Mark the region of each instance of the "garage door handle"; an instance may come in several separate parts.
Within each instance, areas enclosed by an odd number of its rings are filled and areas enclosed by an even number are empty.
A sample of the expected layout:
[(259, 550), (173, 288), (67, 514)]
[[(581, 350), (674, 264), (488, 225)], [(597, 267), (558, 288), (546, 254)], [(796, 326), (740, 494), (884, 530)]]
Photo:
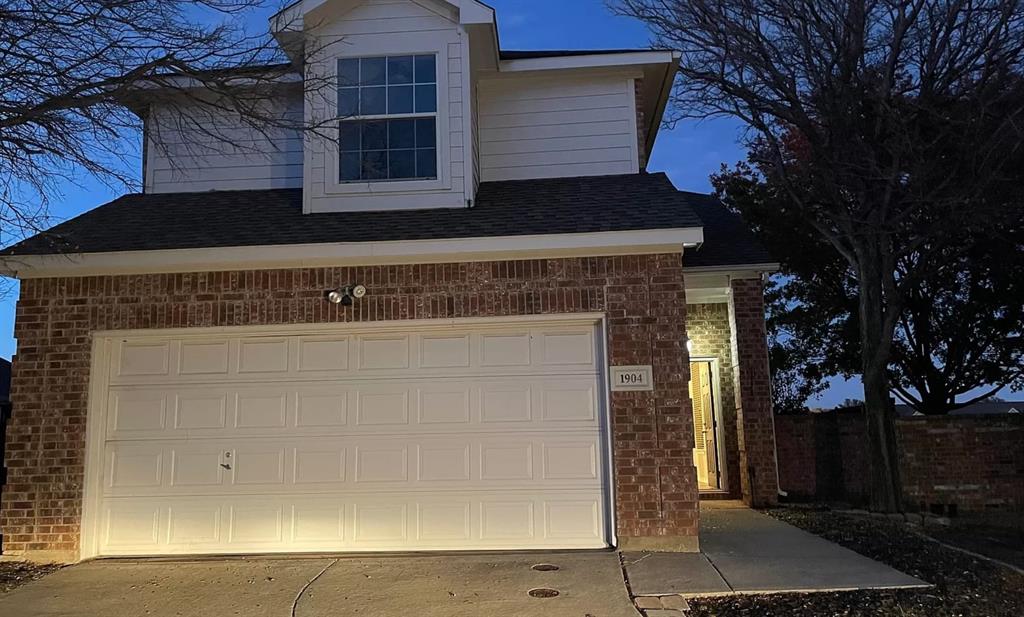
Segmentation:
[(221, 463), (220, 466), (226, 470), (231, 470), (231, 465), (226, 463)]

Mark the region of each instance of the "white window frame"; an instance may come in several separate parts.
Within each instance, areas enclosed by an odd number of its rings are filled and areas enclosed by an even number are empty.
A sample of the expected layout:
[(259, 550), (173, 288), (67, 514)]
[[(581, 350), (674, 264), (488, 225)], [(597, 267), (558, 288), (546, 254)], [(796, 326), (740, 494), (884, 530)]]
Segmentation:
[[(330, 132), (332, 138), (327, 145), (325, 156), (326, 168), (325, 194), (384, 194), (447, 190), (451, 189), (451, 166), (449, 114), (448, 43), (440, 41), (431, 47), (413, 39), (404, 44), (391, 44), (384, 48), (362, 46), (351, 53), (339, 54), (333, 57), (331, 71), (336, 85), (340, 83), (338, 73), (339, 61), (343, 59), (389, 56), (420, 55), (436, 55), (436, 68), (437, 106), (436, 119), (437, 179), (405, 180), (342, 181), (340, 177), (340, 123), (345, 120), (382, 119), (400, 117), (427, 117), (434, 114), (410, 114), (338, 118)], [(329, 93), (331, 113), (337, 115), (338, 106), (336, 86)]]

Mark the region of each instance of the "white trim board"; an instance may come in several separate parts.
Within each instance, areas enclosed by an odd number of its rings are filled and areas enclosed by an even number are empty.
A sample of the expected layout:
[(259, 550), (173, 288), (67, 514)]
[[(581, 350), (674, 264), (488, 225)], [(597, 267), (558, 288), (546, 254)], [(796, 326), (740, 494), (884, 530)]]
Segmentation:
[(308, 244), (91, 253), (85, 254), (8, 256), (0, 258), (0, 275), (22, 279), (64, 276), (80, 276), (237, 270), (275, 269), (356, 265), (388, 265), (536, 259), (582, 256), (605, 256), (674, 253), (703, 242), (703, 228), (666, 229), (547, 235), (502, 236), (453, 239), (377, 242)]

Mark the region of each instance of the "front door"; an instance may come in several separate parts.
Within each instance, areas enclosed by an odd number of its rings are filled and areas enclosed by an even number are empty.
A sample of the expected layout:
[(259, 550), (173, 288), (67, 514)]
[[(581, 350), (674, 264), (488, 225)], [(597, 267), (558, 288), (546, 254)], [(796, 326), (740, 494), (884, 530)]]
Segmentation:
[(708, 361), (696, 361), (691, 363), (691, 372), (690, 391), (693, 408), (695, 442), (694, 459), (697, 470), (700, 490), (713, 490), (721, 488), (721, 477), (718, 456), (717, 427), (716, 417), (717, 413), (716, 402), (713, 394), (712, 363)]

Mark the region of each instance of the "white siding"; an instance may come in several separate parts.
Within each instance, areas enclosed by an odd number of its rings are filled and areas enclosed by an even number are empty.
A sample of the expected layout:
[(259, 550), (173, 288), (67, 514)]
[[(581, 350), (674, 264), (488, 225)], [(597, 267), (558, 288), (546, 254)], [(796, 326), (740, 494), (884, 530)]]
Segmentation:
[[(380, 182), (367, 185), (337, 183), (336, 143), (322, 136), (310, 137), (306, 154), (305, 207), (308, 212), (429, 208), (434, 207), (466, 207), (464, 114), (469, 112), (468, 95), (463, 93), (463, 73), (468, 62), (462, 51), (462, 30), (452, 19), (409, 0), (367, 0), (352, 10), (317, 24), (313, 32), (321, 52), (319, 61), (310, 63), (309, 73), (313, 75), (334, 75), (338, 56), (363, 56), (438, 52), (438, 144), (442, 151), (439, 163), (439, 179), (425, 187), (421, 182)], [(316, 124), (334, 114), (333, 92), (310, 107), (307, 118)]]
[[(301, 130), (278, 127), (257, 129), (238, 118), (192, 102), (189, 106), (156, 106), (147, 122), (148, 143), (145, 180), (147, 192), (155, 193), (301, 187), (303, 172), (303, 151)], [(268, 100), (268, 112), (298, 122), (302, 118), (303, 98), (299, 91), (289, 94), (280, 94), (278, 99)]]
[(599, 75), (588, 73), (572, 76), (564, 73), (558, 77), (520, 76), (481, 80), (479, 88), (479, 118), (480, 167), (483, 181), (636, 173), (639, 167), (632, 81), (621, 75)]

